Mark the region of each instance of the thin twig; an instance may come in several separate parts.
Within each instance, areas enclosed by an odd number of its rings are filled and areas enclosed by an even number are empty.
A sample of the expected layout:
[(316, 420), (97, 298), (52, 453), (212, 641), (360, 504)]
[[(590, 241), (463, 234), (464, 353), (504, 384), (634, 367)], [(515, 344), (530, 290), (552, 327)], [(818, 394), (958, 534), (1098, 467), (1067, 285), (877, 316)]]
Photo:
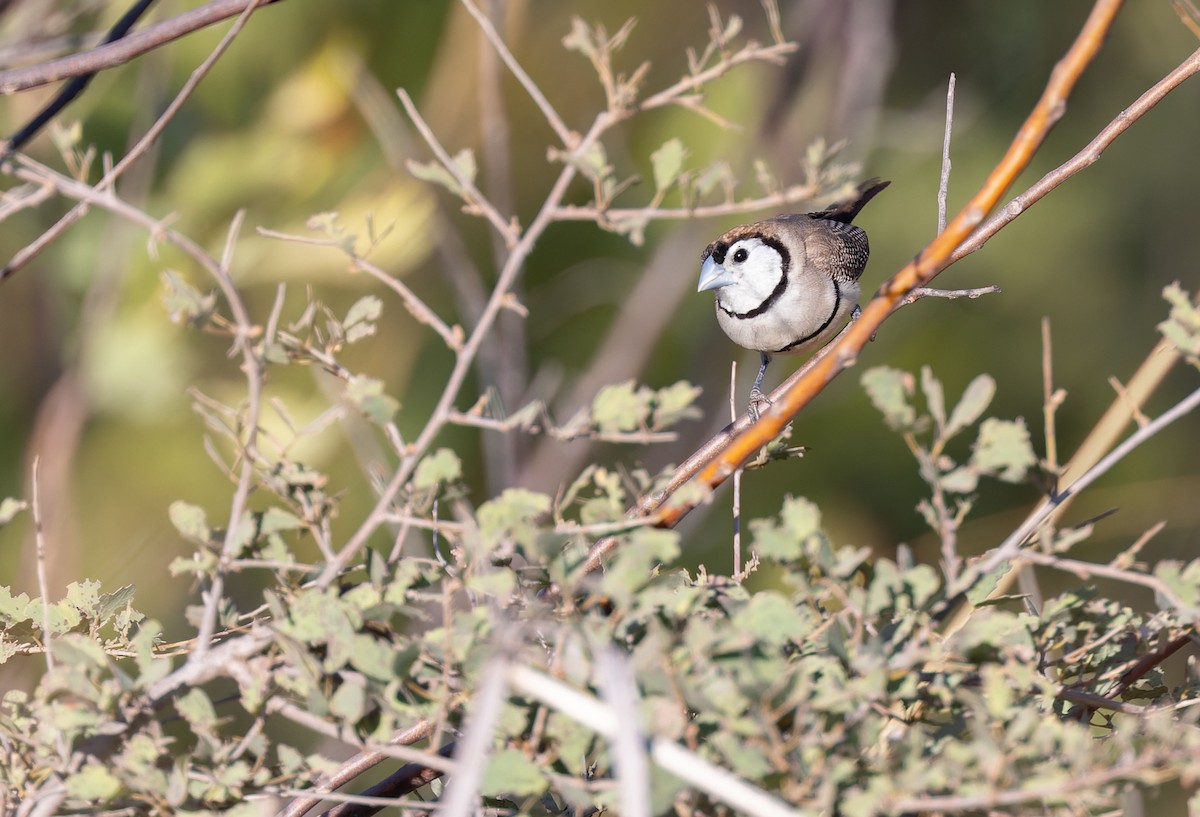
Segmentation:
[(475, 20), (497, 53), (537, 106), (563, 145), (569, 149), (574, 148), (580, 136), (571, 131), (546, 98), (539, 87), (522, 67), (502, 39), (489, 18), (478, 9), (471, 0), (462, 0), (463, 5)]
[[(224, 573), (242, 545), (243, 518), (254, 482), (257, 454), (256, 450), (262, 402), (264, 364), (251, 341), (255, 329), (231, 275), (233, 250), (244, 218), (244, 211), (239, 211), (231, 223), (221, 261), (216, 268), (216, 277), (236, 325), (235, 347), (241, 351), (242, 366), (248, 389), (247, 404), (243, 424), (245, 437), (240, 450), (241, 464), (219, 559), (213, 573), (190, 661), (201, 661), (208, 650), (215, 629), (224, 587)], [(277, 308), (281, 308), (281, 302), (277, 294)]]
[(951, 170), (950, 149), (953, 121), (956, 75), (952, 72), (949, 77), (947, 93), (945, 121), (941, 171), (937, 196), (938, 212), (938, 235), (945, 230), (946, 222), (948, 192)]
[(775, 208), (788, 207), (797, 203), (810, 201), (821, 189), (815, 185), (795, 185), (781, 192), (764, 196), (719, 204), (676, 208), (648, 207), (634, 208), (598, 208), (594, 206), (566, 205), (558, 208), (554, 217), (559, 221), (589, 221), (618, 225), (624, 222), (636, 223), (649, 221), (723, 217)]
[(1022, 551), (1017, 558), (1021, 561), (1027, 562), (1071, 573), (1084, 580), (1095, 576), (1146, 587), (1154, 591), (1181, 611), (1187, 610), (1190, 606), (1157, 577), (1143, 573), (1106, 565), (1088, 562), (1027, 549)]
[[(430, 326), (438, 334), (452, 351), (458, 351), (462, 344), (462, 329), (456, 326), (450, 327), (418, 296), (405, 284), (397, 278), (366, 259), (351, 252), (350, 257), (353, 268), (367, 273), (395, 292), (400, 298), (405, 307), (418, 322)], [(330, 248), (345, 251), (343, 245), (337, 241), (290, 234), (259, 226), (256, 231), (265, 237), (286, 241)]]
[[(303, 796), (294, 800), (278, 813), (278, 817), (300, 817), (321, 803), (329, 793), (358, 778), (366, 771), (391, 755), (381, 750), (370, 750), (362, 752), (346, 761), (335, 771), (323, 776), (312, 789), (304, 792)], [(427, 738), (432, 729), (432, 721), (422, 720), (393, 736), (389, 742), (390, 746), (403, 747)], [(432, 767), (443, 759), (434, 757), (423, 757), (422, 762)]]
[(42, 635), (47, 671), (52, 673), (55, 668), (55, 661), (52, 647), (51, 611), (45, 540), (41, 513), (39, 472), (40, 456), (35, 456), (32, 463), (31, 474), (31, 516), (34, 528), (35, 554), (42, 613)]
[[(733, 544), (732, 576), (736, 582), (743, 569), (741, 554), (741, 487), (743, 470), (739, 468), (733, 476), (732, 498)], [(731, 365), (729, 401), (731, 423), (735, 423), (739, 414), (736, 395), (737, 360), (732, 360)]]
[(910, 292), (898, 301), (898, 306), (909, 305), (923, 298), (930, 297), (951, 300), (964, 298), (975, 299), (990, 294), (997, 294), (1001, 292), (1001, 288), (997, 285), (989, 285), (984, 287), (948, 290), (925, 287), (918, 287)]
[(1107, 148), (1124, 132), (1159, 103), (1165, 96), (1200, 70), (1200, 49), (1197, 49), (1175, 69), (1140, 96), (1104, 127), (1088, 145), (1067, 161), (1045, 175), (1029, 188), (1011, 201), (975, 230), (950, 256), (948, 264), (952, 264), (978, 250), (1001, 229), (1065, 181), (1096, 162)]
[(746, 62), (761, 61), (780, 63), (785, 57), (798, 49), (798, 44), (790, 42), (786, 42), (767, 46), (752, 43), (711, 67), (695, 74), (684, 77), (674, 84), (643, 100), (635, 106), (637, 110), (645, 111), (671, 104), (680, 104), (682, 99), (688, 99), (687, 95), (696, 92), (704, 85), (724, 75), (737, 66)]
[(44, 63), (0, 72), (0, 95), (7, 95), (83, 74), (92, 73), (122, 64), (139, 55), (173, 41), (185, 35), (242, 13), (253, 6), (274, 3), (278, 0), (213, 0), (208, 3), (138, 32), (133, 32), (114, 42), (88, 51)]
[(419, 112), (406, 90), (400, 87), (396, 92), (408, 116), (441, 165), (454, 179), (461, 189), (468, 206), (478, 209), (503, 238), (511, 249), (519, 237), (519, 229), (496, 210), (490, 201), (478, 188), (473, 181), (465, 176), (459, 166), (448, 153)]
[(1144, 442), (1175, 421), (1200, 406), (1200, 388), (1147, 424), (1134, 432), (1108, 454), (1059, 493), (1040, 506), (998, 546), (985, 557), (971, 565), (958, 582), (948, 587), (946, 598), (953, 598), (972, 586), (980, 578), (1018, 555), (1026, 541), (1054, 512), (1058, 505), (1072, 498), (1086, 488)]

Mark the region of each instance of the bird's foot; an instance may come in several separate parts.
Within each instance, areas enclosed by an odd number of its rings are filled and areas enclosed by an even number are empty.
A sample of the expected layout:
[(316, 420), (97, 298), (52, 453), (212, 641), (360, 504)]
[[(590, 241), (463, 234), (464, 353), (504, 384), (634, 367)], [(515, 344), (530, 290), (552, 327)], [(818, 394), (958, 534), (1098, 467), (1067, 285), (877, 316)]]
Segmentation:
[(750, 393), (750, 397), (748, 409), (748, 414), (752, 422), (757, 422), (763, 411), (773, 403), (759, 388), (753, 388)]

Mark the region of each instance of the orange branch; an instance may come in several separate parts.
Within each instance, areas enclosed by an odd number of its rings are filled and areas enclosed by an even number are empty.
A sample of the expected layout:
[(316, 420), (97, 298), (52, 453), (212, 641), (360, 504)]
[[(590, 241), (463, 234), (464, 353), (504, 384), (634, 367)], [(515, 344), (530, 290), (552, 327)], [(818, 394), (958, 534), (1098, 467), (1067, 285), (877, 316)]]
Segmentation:
[[(642, 516), (661, 508), (659, 525), (672, 527), (697, 504), (691, 499), (662, 507), (682, 484), (698, 484), (710, 489), (716, 488), (765, 445), (778, 436), (797, 413), (842, 371), (853, 364), (861, 350), (908, 293), (927, 284), (951, 263), (952, 254), (972, 234), (1025, 167), (1066, 108), (1066, 102), (1080, 76), (1099, 51), (1124, 0), (1097, 0), (1075, 42), (1054, 68), (1040, 100), (1020, 128), (1007, 151), (976, 194), (937, 237), (910, 262), (885, 283), (852, 325), (771, 396), (774, 402), (755, 424), (744, 417), (711, 441), (676, 473), (682, 475), (697, 467), (696, 459), (708, 460), (692, 477), (673, 481), (665, 492), (641, 500), (634, 512)], [(588, 572), (599, 568), (605, 555), (616, 545), (613, 539), (596, 542), (580, 571)]]

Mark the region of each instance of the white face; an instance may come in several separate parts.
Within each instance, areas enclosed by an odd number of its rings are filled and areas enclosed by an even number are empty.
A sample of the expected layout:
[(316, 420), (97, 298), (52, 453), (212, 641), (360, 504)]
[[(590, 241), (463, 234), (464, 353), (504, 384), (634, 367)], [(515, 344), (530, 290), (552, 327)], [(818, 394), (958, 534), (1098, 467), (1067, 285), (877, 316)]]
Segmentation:
[(722, 267), (735, 280), (717, 291), (717, 298), (724, 308), (735, 313), (745, 313), (756, 309), (768, 299), (781, 283), (785, 275), (784, 258), (780, 250), (758, 237), (748, 237), (730, 244)]

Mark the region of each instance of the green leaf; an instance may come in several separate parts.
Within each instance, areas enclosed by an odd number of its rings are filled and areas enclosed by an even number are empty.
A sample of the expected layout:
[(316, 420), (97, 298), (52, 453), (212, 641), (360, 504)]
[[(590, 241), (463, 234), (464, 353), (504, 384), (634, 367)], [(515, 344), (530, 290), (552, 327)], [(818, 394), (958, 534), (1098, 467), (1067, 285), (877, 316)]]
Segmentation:
[(996, 384), (993, 378), (985, 374), (981, 374), (972, 380), (965, 390), (961, 399), (954, 409), (948, 422), (945, 434), (949, 437), (977, 421), (990, 404), (996, 391)]
[(916, 419), (916, 413), (909, 401), (913, 391), (913, 379), (910, 374), (894, 368), (881, 366), (872, 368), (865, 372), (861, 380), (862, 385), (872, 403), (883, 415), (889, 427), (895, 430), (904, 430), (912, 427)]
[(65, 782), (68, 794), (72, 797), (88, 801), (95, 805), (101, 805), (116, 797), (122, 790), (122, 783), (103, 763), (96, 761), (89, 761), (78, 771), (68, 776)]
[(653, 400), (653, 429), (660, 429), (668, 427), (681, 420), (702, 416), (700, 410), (694, 406), (694, 402), (702, 392), (701, 388), (686, 381), (680, 381), (656, 391)]
[(595, 181), (607, 178), (612, 174), (613, 169), (607, 161), (606, 151), (602, 143), (597, 141), (592, 143), (581, 153), (570, 152), (565, 155), (569, 162), (590, 180)]
[(192, 687), (188, 692), (177, 699), (175, 706), (177, 711), (192, 728), (198, 732), (205, 733), (211, 732), (217, 721), (216, 712), (211, 701), (206, 693), (198, 687)]
[(1185, 354), (1193, 356), (1200, 355), (1200, 309), (1193, 302), (1190, 295), (1177, 282), (1165, 287), (1163, 294), (1171, 306), (1169, 318), (1157, 326), (1163, 336)]
[(1017, 482), (1023, 480), (1027, 472), (1037, 462), (1026, 426), (1022, 419), (1011, 421), (989, 418), (982, 423), (972, 456), (972, 463), (983, 472), (1007, 482)]
[(944, 491), (951, 493), (969, 494), (977, 489), (979, 473), (971, 467), (963, 466), (955, 469), (939, 477), (938, 483)]
[(748, 604), (735, 614), (731, 623), (735, 631), (749, 633), (773, 646), (783, 645), (791, 641), (799, 641), (813, 629), (810, 617), (804, 614), (782, 595), (773, 591), (763, 591), (754, 595)]
[(9, 497), (0, 502), (0, 527), (7, 525), (20, 512), (26, 509), (29, 505), (24, 501)]
[[(1195, 618), (1200, 609), (1200, 560), (1190, 562), (1185, 565), (1181, 562), (1174, 560), (1165, 560), (1155, 565), (1154, 574), (1183, 604), (1192, 608), (1178, 611)], [(1176, 605), (1158, 593), (1157, 602), (1161, 608), (1168, 609)]]
[(571, 31), (561, 41), (564, 48), (581, 54), (589, 59), (594, 59), (598, 53), (597, 46), (590, 28), (582, 18), (576, 16), (571, 19)]
[(342, 322), (347, 342), (352, 343), (375, 333), (375, 323), (382, 314), (382, 301), (377, 297), (372, 295), (363, 297), (353, 304)]
[(489, 551), (495, 550), (504, 540), (511, 539), (524, 545), (532, 545), (538, 532), (536, 518), (550, 511), (551, 501), (549, 496), (520, 488), (508, 488), (500, 496), (483, 504), (476, 513), (484, 548)]
[(377, 424), (382, 425), (389, 423), (400, 406), (396, 399), (384, 393), (384, 387), (382, 381), (362, 375), (353, 375), (347, 385), (347, 397), (368, 419)]
[(169, 270), (160, 275), (165, 291), (162, 301), (168, 312), (169, 318), (173, 323), (187, 322), (189, 324), (198, 324), (206, 322), (214, 312), (216, 304), (216, 293), (202, 294), (188, 283), (176, 272)]
[(23, 593), (13, 596), (10, 588), (6, 586), (0, 586), (0, 622), (10, 626), (32, 620), (35, 609), (40, 611), (41, 607), (40, 602), (34, 605), (27, 594)]
[(456, 482), (461, 476), (461, 460), (453, 451), (447, 448), (440, 448), (424, 458), (417, 467), (414, 477), (414, 487), (421, 490), (437, 488), (439, 485)]
[(687, 152), (681, 140), (673, 137), (650, 155), (656, 189), (660, 192), (664, 191), (674, 183), (680, 175)]
[(524, 797), (540, 794), (548, 789), (548, 783), (536, 764), (525, 757), (520, 751), (513, 749), (504, 749), (491, 756), (481, 784), (481, 794), (486, 797), (494, 797), (509, 796)]
[(704, 197), (708, 195), (719, 186), (727, 191), (732, 191), (735, 181), (735, 177), (729, 163), (723, 160), (718, 160), (701, 172), (695, 179), (693, 186), (697, 196)]
[(264, 536), (274, 533), (302, 528), (304, 523), (293, 514), (279, 507), (273, 506), (264, 511), (258, 524), (259, 533)]
[(930, 414), (933, 418), (937, 428), (940, 430), (946, 427), (946, 418), (944, 392), (943, 384), (933, 375), (931, 367), (923, 365), (920, 371), (922, 391), (925, 397), (926, 405)]
[(353, 724), (361, 718), (366, 708), (366, 699), (363, 685), (360, 683), (344, 682), (334, 693), (330, 699), (330, 713), (345, 723)]
[(389, 643), (365, 634), (356, 634), (353, 639), (353, 646), (350, 662), (352, 666), (373, 680), (386, 683), (394, 678), (393, 663), (395, 655)]
[(592, 404), (592, 419), (601, 432), (611, 433), (618, 432), (631, 432), (644, 428), (651, 409), (652, 395), (648, 389), (640, 389), (635, 386), (634, 381), (630, 380), (618, 384), (606, 386), (600, 390)]
[(174, 501), (169, 508), (169, 516), (170, 520), (179, 533), (191, 541), (198, 544), (208, 544), (211, 540), (211, 532), (207, 524), (205, 511), (198, 506), (181, 501)]
[(804, 556), (806, 543), (813, 537), (820, 534), (821, 516), (819, 508), (807, 498), (785, 497), (778, 522), (772, 519), (753, 520), (750, 525), (753, 536), (754, 549), (760, 556), (782, 562), (794, 561)]
[(676, 531), (651, 528), (640, 528), (628, 534), (628, 539), (619, 546), (613, 559), (601, 579), (601, 589), (620, 605), (628, 605), (639, 590), (651, 581), (658, 566), (673, 560), (680, 554), (679, 537)]
[[(418, 179), (444, 187), (457, 196), (464, 197), (466, 192), (463, 187), (449, 170), (438, 162), (434, 161), (423, 163), (411, 159), (406, 161), (407, 168), (412, 175)], [(453, 164), (465, 180), (473, 183), (477, 172), (477, 167), (473, 151), (464, 148), (452, 157)]]

